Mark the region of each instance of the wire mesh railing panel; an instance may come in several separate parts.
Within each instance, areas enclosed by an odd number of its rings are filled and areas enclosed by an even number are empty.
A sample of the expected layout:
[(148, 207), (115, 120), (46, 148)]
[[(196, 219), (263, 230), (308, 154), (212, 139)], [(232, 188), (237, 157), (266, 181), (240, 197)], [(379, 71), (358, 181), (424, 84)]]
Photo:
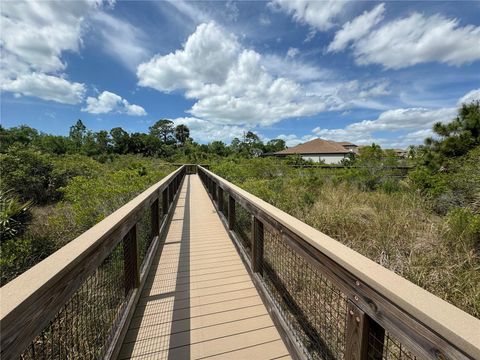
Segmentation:
[(412, 354), (410, 350), (403, 344), (390, 334), (387, 331), (384, 336), (378, 337), (378, 335), (371, 331), (368, 338), (368, 360), (420, 360), (420, 358)]
[(142, 264), (148, 249), (152, 242), (155, 234), (152, 234), (152, 218), (151, 220), (152, 213), (151, 209), (152, 208), (148, 207), (143, 209), (138, 222), (137, 221), (138, 256), (139, 265)]
[(267, 289), (294, 337), (304, 350), (307, 357), (311, 359), (344, 359), (345, 345), (347, 303), (347, 297), (317, 270), (291, 248), (282, 238), (280, 234), (270, 232), (266, 227), (264, 233), (264, 258), (262, 266), (263, 279)]
[(237, 202), (235, 202), (235, 220), (233, 229), (240, 241), (242, 246), (246, 253), (250, 259), (251, 253), (251, 243), (252, 235), (251, 237), (252, 225), (252, 215), (242, 206)]
[(124, 271), (123, 246), (121, 242), (93, 274), (89, 276), (50, 323), (24, 352), (21, 356), (22, 359), (99, 359), (103, 357), (111, 342), (115, 331), (127, 302), (124, 287)]
[(225, 191), (223, 191), (223, 205), (221, 210), (224, 215), (227, 216), (228, 214), (228, 206), (229, 196), (227, 192)]

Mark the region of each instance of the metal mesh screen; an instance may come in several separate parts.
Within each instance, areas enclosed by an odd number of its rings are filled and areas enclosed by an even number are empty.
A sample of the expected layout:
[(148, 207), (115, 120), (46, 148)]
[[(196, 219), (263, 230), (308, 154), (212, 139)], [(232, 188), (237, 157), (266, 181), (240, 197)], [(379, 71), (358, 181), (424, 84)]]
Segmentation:
[(138, 260), (140, 265), (142, 264), (148, 249), (153, 239), (152, 231), (151, 216), (152, 215), (150, 206), (143, 209), (139, 220), (137, 224), (137, 228), (138, 254)]
[(368, 359), (373, 360), (413, 360), (420, 359), (411, 353), (403, 344), (386, 331), (385, 335), (379, 338), (374, 332), (369, 332), (368, 349)]
[(235, 201), (235, 218), (234, 231), (238, 236), (239, 240), (241, 241), (241, 245), (244, 249), (246, 253), (249, 258), (251, 257), (251, 243), (252, 235), (251, 237), (252, 221), (252, 217), (250, 213), (242, 206)]
[(227, 192), (225, 190), (223, 193), (223, 203), (222, 212), (226, 217), (228, 213), (228, 206), (229, 196)]
[(342, 293), (328, 280), (293, 250), (289, 246), (278, 234), (270, 232), (265, 227), (264, 238), (264, 248), (263, 277), (266, 287), (287, 324), (297, 340), (302, 345), (308, 358), (315, 359), (343, 359), (345, 350), (346, 317), (347, 311), (347, 297)]
[(83, 284), (70, 299), (51, 322), (32, 343), (21, 356), (22, 359), (95, 359), (102, 358), (110, 343), (127, 301), (124, 289), (124, 271), (123, 246), (121, 242), (112, 253), (92, 275), (87, 278)]

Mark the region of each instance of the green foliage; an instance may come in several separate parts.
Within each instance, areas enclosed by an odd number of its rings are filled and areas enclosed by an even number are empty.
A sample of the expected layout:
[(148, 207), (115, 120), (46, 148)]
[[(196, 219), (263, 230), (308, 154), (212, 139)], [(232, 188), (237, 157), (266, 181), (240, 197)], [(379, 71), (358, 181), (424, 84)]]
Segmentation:
[(459, 108), (457, 117), (449, 123), (437, 123), (433, 126), (433, 130), (438, 137), (426, 139), (425, 146), (422, 150), (424, 153), (422, 157), (423, 165), (434, 171), (440, 169), (449, 158), (453, 158), (465, 155), (470, 150), (480, 145), (480, 101), (477, 100), (468, 104), (464, 104)]
[(87, 133), (87, 129), (85, 125), (83, 124), (82, 120), (79, 119), (74, 125), (70, 127), (69, 137), (72, 141), (72, 142), (77, 149), (80, 149), (84, 143)]
[(83, 231), (89, 228), (101, 220), (106, 216), (130, 200), (151, 185), (172, 171), (174, 167), (166, 166), (160, 162), (155, 162), (137, 157), (122, 158), (119, 163), (109, 168), (104, 168), (95, 177), (77, 176), (71, 179), (68, 183), (62, 190), (64, 197), (64, 204), (68, 205), (72, 211), (75, 224)]
[(233, 181), (243, 182), (249, 179), (270, 179), (285, 176), (293, 170), (282, 160), (274, 158), (254, 158), (252, 159), (229, 159), (212, 165), (212, 171), (213, 171), (220, 176), (224, 177)]
[(129, 151), (129, 147), (130, 137), (128, 133), (120, 127), (116, 127), (116, 128), (111, 129), (110, 134), (113, 144), (113, 149), (115, 153), (120, 154), (125, 154)]
[(37, 130), (25, 125), (22, 125), (18, 127), (14, 127), (7, 130), (0, 125), (0, 152), (4, 152), (11, 146), (15, 144), (21, 144), (28, 145), (34, 142), (38, 138), (39, 134)]
[(14, 237), (19, 236), (23, 234), (31, 218), (30, 208), (32, 204), (31, 202), (21, 202), (12, 190), (5, 190), (0, 187), (0, 238), (2, 242), (9, 240)]
[(50, 156), (44, 154), (32, 148), (28, 148), (17, 146), (9, 147), (9, 151), (5, 154), (0, 154), (0, 168), (2, 175), (2, 184), (5, 188), (12, 189), (20, 196), (23, 201), (32, 200), (38, 203), (45, 203), (54, 196), (55, 190), (51, 187), (52, 180), (51, 175), (53, 168), (53, 164)]
[(284, 140), (282, 139), (272, 139), (267, 142), (264, 147), (264, 151), (267, 153), (272, 153), (284, 150), (286, 148), (286, 144)]
[(157, 138), (166, 144), (174, 144), (174, 125), (173, 121), (166, 119), (159, 120), (153, 125), (149, 129), (151, 135)]
[(478, 212), (479, 208), (477, 204), (480, 197), (480, 156), (480, 146), (469, 151), (465, 156), (446, 159), (443, 160), (444, 167), (442, 171), (433, 171), (425, 166), (420, 166), (409, 174), (409, 180), (414, 187), (431, 200), (434, 210), (440, 214), (444, 214), (457, 207), (468, 207), (473, 209)]
[(175, 127), (175, 137), (178, 142), (183, 145), (184, 145), (189, 138), (190, 133), (189, 129), (186, 125), (182, 124), (179, 125)]
[(42, 134), (42, 136), (40, 136), (34, 141), (34, 145), (39, 149), (44, 152), (58, 155), (62, 155), (68, 153), (72, 148), (72, 143), (70, 139), (62, 136), (46, 135)]
[[(480, 196), (476, 206), (452, 208), (444, 218), (431, 213), (431, 203), (429, 198), (424, 196), (403, 181), (390, 177), (388, 172), (381, 173), (378, 184), (372, 189), (358, 184), (371, 180), (371, 174), (359, 179), (357, 169), (285, 168), (276, 159), (252, 159), (248, 160), (226, 161), (212, 166), (212, 170), (257, 196), (292, 215), (377, 262), (452, 303), (475, 316), (480, 316), (480, 259), (478, 250), (480, 246)], [(451, 178), (445, 182), (453, 184), (458, 181), (463, 185), (455, 185), (457, 189), (461, 187), (473, 189), (473, 179), (480, 170), (477, 161), (473, 161), (473, 155), (478, 156), (478, 152), (473, 152), (464, 161), (456, 163), (459, 169), (457, 180)], [(385, 155), (372, 148), (372, 159), (362, 159), (364, 163), (379, 161), (382, 165)], [(464, 171), (472, 174), (467, 182)]]

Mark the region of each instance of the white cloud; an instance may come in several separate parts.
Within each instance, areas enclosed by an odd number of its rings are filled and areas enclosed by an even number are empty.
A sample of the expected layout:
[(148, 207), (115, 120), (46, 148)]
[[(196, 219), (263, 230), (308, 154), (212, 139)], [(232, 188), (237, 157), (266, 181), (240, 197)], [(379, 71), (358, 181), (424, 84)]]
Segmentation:
[(362, 81), (354, 80), (345, 82), (341, 82), (334, 80), (328, 80), (314, 81), (308, 85), (308, 94), (314, 96), (322, 101), (329, 110), (344, 110), (350, 108), (366, 108), (382, 110), (386, 108), (385, 105), (373, 99), (374, 98), (384, 96), (390, 94), (389, 86), (389, 82), (383, 79), (373, 81)]
[[(339, 141), (350, 141), (359, 145), (365, 145), (374, 142), (387, 147), (405, 147), (412, 144), (421, 144), (425, 138), (433, 135), (432, 126), (437, 122), (449, 122), (457, 115), (457, 107), (445, 107), (436, 109), (420, 108), (403, 108), (388, 110), (381, 113), (376, 119), (370, 120), (365, 120), (350, 124), (343, 128), (331, 129), (326, 129), (318, 127), (312, 130), (314, 134), (323, 138)], [(459, 100), (458, 104), (468, 100), (480, 99), (480, 88), (469, 92)], [(390, 133), (389, 138), (382, 137), (380, 138), (375, 135), (376, 132)]]
[[(210, 21), (210, 16), (203, 11), (193, 2), (189, 2), (182, 0), (166, 0), (165, 2), (174, 8), (178, 12), (187, 18), (191, 22), (197, 24), (202, 22), (206, 22)], [(156, 3), (163, 7), (165, 3), (161, 2)]]
[(196, 140), (199, 139), (204, 142), (208, 142), (220, 140), (228, 144), (234, 137), (241, 138), (247, 130), (244, 128), (239, 126), (225, 125), (220, 125), (202, 119), (190, 117), (185, 117), (172, 120), (175, 125), (183, 124), (189, 127), (191, 137)]
[[(337, 129), (324, 129), (317, 127), (312, 132), (323, 138), (331, 139), (337, 141), (350, 141), (359, 145), (371, 144), (373, 142), (389, 146), (391, 141), (384, 138), (376, 138), (375, 132), (403, 132), (396, 139), (397, 144), (403, 143), (407, 144), (423, 142), (423, 135), (429, 131), (435, 122), (448, 122), (456, 115), (456, 108), (427, 109), (425, 108), (408, 108), (404, 109), (400, 108), (383, 112), (375, 120), (365, 120), (347, 125), (345, 128)], [(407, 135), (403, 134), (408, 131)]]
[(290, 47), (287, 52), (287, 57), (293, 58), (297, 56), (300, 52), (298, 48), (296, 48)]
[(47, 75), (40, 73), (33, 73), (19, 76), (14, 79), (6, 79), (2, 81), (2, 90), (12, 92), (18, 95), (34, 96), (45, 100), (49, 100), (67, 104), (77, 104), (82, 101), (85, 93), (85, 88), (84, 84), (69, 81), (60, 77)]
[(18, 61), (27, 66), (30, 70), (42, 72), (53, 72), (65, 70), (66, 65), (61, 58), (61, 54), (65, 51), (78, 52), (81, 45), (81, 38), (83, 30), (83, 21), (88, 12), (98, 7), (97, 3), (89, 1), (59, 1), (37, 2), (6, 1), (2, 3), (1, 11), (2, 31), (2, 52), (6, 53), (12, 61)]
[(268, 72), (274, 76), (288, 78), (300, 83), (310, 82), (315, 80), (332, 78), (334, 75), (332, 71), (316, 66), (316, 65), (295, 59), (290, 56), (284, 57), (272, 54), (266, 54), (261, 56), (261, 64)]
[(88, 97), (86, 101), (87, 106), (81, 110), (87, 112), (94, 114), (115, 113), (120, 113), (135, 116), (140, 116), (147, 115), (146, 111), (141, 106), (130, 104), (127, 100), (116, 94), (108, 91), (104, 91), (96, 98), (92, 97)]
[(263, 65), (261, 55), (252, 50), (244, 49), (235, 37), (214, 23), (200, 25), (188, 39), (182, 49), (163, 56), (158, 55), (138, 67), (137, 73), (140, 85), (154, 88), (160, 91), (184, 90), (187, 98), (197, 100), (189, 112), (195, 117), (221, 123), (255, 126), (259, 124), (266, 125), (277, 122), (285, 118), (310, 115), (323, 110), (325, 106), (316, 99), (307, 96), (302, 86), (287, 78), (272, 76)]
[(231, 34), (224, 33), (215, 23), (201, 24), (188, 39), (182, 50), (164, 56), (156, 55), (150, 61), (140, 64), (137, 71), (140, 85), (151, 87), (160, 91), (171, 91), (179, 89), (195, 89), (210, 84), (219, 84), (224, 82), (229, 70), (239, 53), (240, 47), (235, 37)]
[(343, 50), (350, 42), (360, 38), (367, 34), (373, 26), (379, 23), (383, 18), (385, 7), (383, 3), (378, 5), (369, 12), (365, 11), (363, 14), (344, 24), (341, 30), (336, 33), (334, 39), (330, 44), (327, 51), (336, 52)]
[(260, 25), (265, 26), (267, 26), (271, 24), (271, 21), (269, 17), (265, 14), (261, 14), (259, 17), (259, 21)]
[(234, 22), (238, 20), (239, 14), (239, 10), (235, 2), (230, 0), (228, 0), (225, 4), (226, 19), (230, 22)]
[(323, 31), (329, 30), (331, 28), (336, 24), (336, 19), (341, 13), (347, 3), (346, 1), (331, 0), (319, 1), (293, 0), (274, 0), (269, 4), (272, 9), (278, 9), (292, 16), (294, 20), (300, 23), (307, 24), (316, 29)]
[(91, 18), (96, 22), (97, 28), (97, 32), (101, 35), (102, 43), (102, 48), (105, 52), (121, 62), (124, 66), (133, 71), (135, 71), (138, 64), (147, 59), (150, 54), (147, 48), (146, 41), (146, 35), (142, 30), (123, 20), (114, 17), (104, 12), (98, 12)]
[(78, 52), (82, 45), (82, 37), (85, 29), (84, 22), (85, 18), (102, 6), (102, 1), (80, 1), (9, 1), (3, 2), (0, 10), (2, 27), (1, 36), (1, 69), (0, 78), (2, 90), (12, 92), (17, 95), (26, 95), (68, 104), (78, 104), (83, 98), (86, 89), (83, 84), (69, 81), (62, 72), (66, 69), (67, 63), (61, 59), (64, 52)]
[(294, 134), (284, 135), (286, 134), (282, 134), (275, 137), (276, 138), (281, 139), (285, 141), (287, 147), (292, 147), (311, 140), (317, 137), (313, 135), (298, 136)]
[(458, 101), (458, 105), (472, 103), (470, 102), (476, 101), (480, 101), (480, 89), (475, 89), (469, 92)]
[[(459, 65), (472, 62), (480, 59), (480, 27), (469, 25), (460, 27), (458, 19), (450, 19), (440, 15), (425, 16), (418, 13), (413, 13), (407, 17), (394, 20), (385, 24), (361, 38), (356, 38), (352, 46), (356, 62), (361, 65), (374, 64), (379, 64), (386, 68), (397, 69), (406, 67), (421, 63), (435, 61), (453, 65)], [(339, 50), (342, 44), (340, 41)]]

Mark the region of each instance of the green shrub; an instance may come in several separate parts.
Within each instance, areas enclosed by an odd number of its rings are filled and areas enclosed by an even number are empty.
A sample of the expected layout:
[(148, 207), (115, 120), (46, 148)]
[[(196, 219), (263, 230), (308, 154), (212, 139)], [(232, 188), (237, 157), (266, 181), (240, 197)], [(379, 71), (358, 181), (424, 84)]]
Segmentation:
[(0, 166), (2, 185), (4, 188), (13, 189), (19, 195), (22, 200), (32, 200), (37, 203), (46, 203), (55, 197), (55, 190), (52, 186), (52, 176), (53, 164), (52, 160), (49, 156), (31, 148), (19, 147), (10, 147), (8, 152), (4, 154), (0, 154)]
[(4, 190), (0, 188), (0, 238), (2, 242), (6, 241), (16, 236), (22, 235), (26, 228), (28, 223), (31, 219), (30, 206), (31, 208), (31, 202), (21, 202), (13, 192), (13, 190)]
[(36, 236), (32, 236), (25, 234), (24, 236), (2, 242), (1, 246), (0, 267), (0, 284), (2, 286), (48, 256), (57, 249), (49, 238), (40, 238)]

